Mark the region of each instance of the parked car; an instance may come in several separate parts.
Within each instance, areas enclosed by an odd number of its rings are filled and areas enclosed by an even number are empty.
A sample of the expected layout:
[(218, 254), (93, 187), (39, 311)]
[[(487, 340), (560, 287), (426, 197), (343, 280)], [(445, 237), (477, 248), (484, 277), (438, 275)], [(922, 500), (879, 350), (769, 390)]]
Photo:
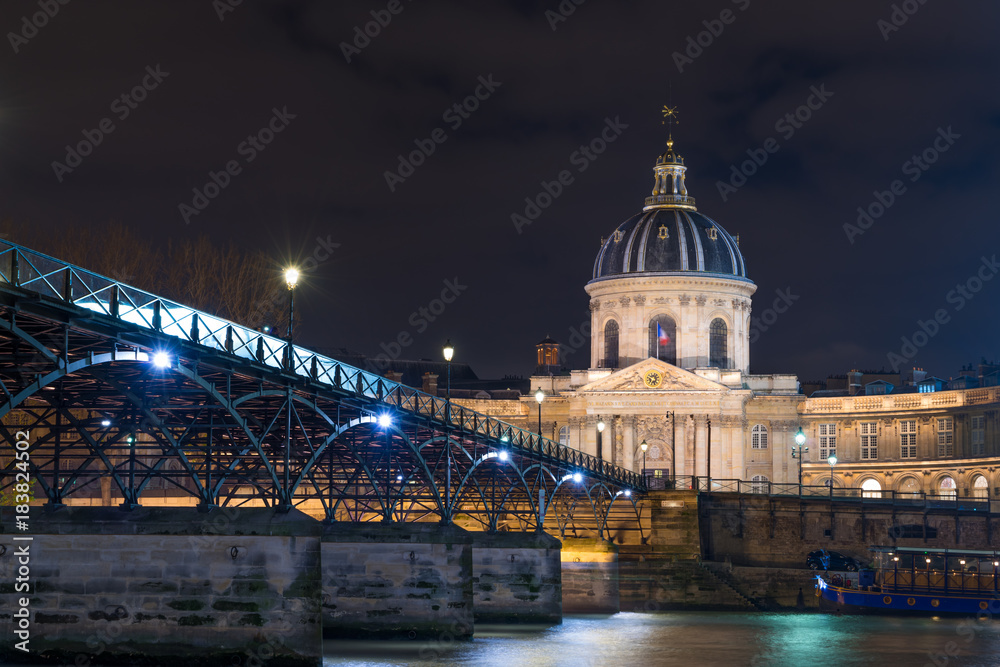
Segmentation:
[(823, 549), (810, 552), (807, 557), (807, 564), (809, 568), (813, 570), (853, 571), (857, 571), (865, 565), (854, 558), (835, 551), (830, 551)]

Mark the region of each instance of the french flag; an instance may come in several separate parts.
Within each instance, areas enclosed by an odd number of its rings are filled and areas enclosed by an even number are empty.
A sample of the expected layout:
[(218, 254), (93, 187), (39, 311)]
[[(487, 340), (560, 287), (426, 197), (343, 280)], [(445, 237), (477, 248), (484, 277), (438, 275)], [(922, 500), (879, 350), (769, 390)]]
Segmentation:
[(661, 345), (668, 345), (670, 342), (670, 338), (664, 331), (661, 326), (659, 322), (657, 322), (657, 329), (658, 343)]

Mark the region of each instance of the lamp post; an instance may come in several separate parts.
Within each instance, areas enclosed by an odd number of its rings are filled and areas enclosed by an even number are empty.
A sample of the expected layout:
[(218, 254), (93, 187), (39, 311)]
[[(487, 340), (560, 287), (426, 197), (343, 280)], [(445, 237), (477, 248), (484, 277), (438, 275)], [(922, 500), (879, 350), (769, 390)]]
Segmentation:
[(535, 394), (535, 398), (538, 404), (538, 433), (541, 438), (542, 436), (542, 429), (541, 406), (545, 398), (545, 395), (542, 389), (540, 387)]
[(827, 459), (831, 469), (830, 486), (830, 498), (832, 499), (833, 495), (834, 477), (834, 467), (837, 462), (837, 456), (831, 456)]
[(602, 420), (597, 421), (597, 458), (602, 460), (603, 456), (603, 448), (602, 435), (606, 425)]
[(640, 448), (643, 454), (643, 476), (646, 477), (646, 454), (648, 447), (647, 441), (643, 440), (640, 445)]
[(792, 457), (798, 459), (798, 475), (799, 495), (801, 495), (802, 489), (802, 461), (803, 453), (809, 451), (808, 448), (803, 446), (806, 440), (806, 436), (800, 426), (794, 438), (796, 445), (792, 447)]
[(287, 340), (291, 343), (293, 335), (294, 292), (294, 288), (296, 287), (300, 274), (299, 270), (293, 266), (285, 270), (284, 275), (289, 292), (289, 312), (288, 325), (286, 335)]
[(454, 353), (454, 349), (449, 339), (447, 340), (443, 349), (443, 355), (447, 363), (447, 384), (446, 397), (449, 402), (450, 400), (450, 387), (451, 363)]

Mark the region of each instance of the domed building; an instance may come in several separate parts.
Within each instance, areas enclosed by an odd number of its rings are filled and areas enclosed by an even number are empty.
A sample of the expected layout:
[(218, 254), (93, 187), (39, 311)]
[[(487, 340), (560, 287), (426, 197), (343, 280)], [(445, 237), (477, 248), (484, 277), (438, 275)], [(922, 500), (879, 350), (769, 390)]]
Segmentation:
[[(601, 244), (586, 291), (591, 298), (590, 368), (565, 373), (559, 363), (558, 342), (548, 336), (537, 345), (538, 364), (528, 393), (517, 400), (459, 401), (613, 463), (659, 479), (676, 478), (679, 484), (711, 476), (717, 488), (740, 489), (763, 493), (774, 491), (773, 484), (802, 481), (805, 485), (847, 487), (843, 494), (909, 498), (916, 494), (950, 498), (1000, 499), (1000, 386), (975, 385), (945, 391), (941, 383), (863, 382), (860, 370), (846, 374), (845, 388), (803, 396), (796, 376), (750, 374), (750, 302), (756, 290), (739, 247), (739, 238), (699, 211), (686, 185), (686, 166), (671, 140), (654, 165), (653, 189), (639, 212), (615, 227)], [(800, 427), (806, 439), (798, 449), (794, 437)]]
[(683, 158), (674, 151), (671, 139), (666, 153), (656, 161), (653, 194), (646, 198), (644, 209), (618, 226), (603, 243), (594, 265), (593, 280), (585, 287), (592, 300), (592, 367), (617, 369), (650, 357), (687, 369), (707, 367), (748, 372), (750, 298), (757, 288), (748, 277), (737, 240), (713, 220), (697, 211), (694, 198), (687, 195)]
[(542, 410), (559, 423), (549, 435), (610, 462), (661, 477), (694, 476), (770, 481), (796, 475), (783, 456), (773, 461), (771, 452), (790, 443), (791, 429), (797, 428), (798, 380), (793, 376), (754, 376), (749, 374), (749, 329), (752, 297), (757, 287), (748, 277), (738, 240), (717, 222), (697, 210), (695, 198), (688, 194), (685, 162), (670, 139), (654, 166), (653, 188), (641, 211), (618, 225), (602, 243), (586, 290), (591, 298), (591, 368), (564, 376), (532, 377), (532, 391), (542, 388), (546, 395)]

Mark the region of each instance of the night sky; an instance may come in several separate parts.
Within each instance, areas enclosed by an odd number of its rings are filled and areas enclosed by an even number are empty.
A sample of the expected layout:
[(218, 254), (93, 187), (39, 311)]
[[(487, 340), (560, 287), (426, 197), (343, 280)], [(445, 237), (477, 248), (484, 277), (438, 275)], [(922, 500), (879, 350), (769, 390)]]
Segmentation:
[[(202, 235), (274, 256), (276, 269), (288, 262), (306, 263), (307, 278), (296, 294), (303, 323), (299, 343), (320, 348), (344, 347), (374, 356), (404, 333), (400, 358), (438, 358), (445, 338), (482, 378), (532, 372), (535, 343), (546, 335), (579, 346), (575, 333), (590, 325), (586, 292), (600, 240), (643, 207), (667, 133), (659, 111), (665, 103), (680, 109), (673, 137), (688, 166), (687, 185), (700, 210), (740, 237), (749, 277), (758, 285), (753, 316), (766, 318), (751, 347), (751, 373), (797, 373), (803, 381), (858, 368), (888, 367), (891, 352), (947, 379), (967, 362), (999, 357), (998, 323), (1000, 232), (996, 226), (1000, 4), (989, 2), (822, 2), (746, 0), (699, 2), (576, 0), (533, 2), (416, 1), (259, 2), (228, 0), (138, 2), (5, 0), (0, 8), (4, 39), (0, 85), (0, 196), (3, 216), (58, 231), (116, 219), (160, 243)], [(573, 178), (529, 226), (511, 220), (566, 169)], [(399, 162), (419, 145), (434, 148), (411, 173)], [(602, 154), (578, 152), (614, 125)], [(754, 154), (742, 187), (721, 189)], [(574, 368), (589, 366), (589, 342), (569, 359)], [(419, 309), (435, 309), (444, 289), (451, 303), (426, 319)], [(859, 206), (881, 215), (857, 227)], [(780, 293), (792, 306), (767, 314)], [(94, 139), (78, 160), (66, 150)]]

